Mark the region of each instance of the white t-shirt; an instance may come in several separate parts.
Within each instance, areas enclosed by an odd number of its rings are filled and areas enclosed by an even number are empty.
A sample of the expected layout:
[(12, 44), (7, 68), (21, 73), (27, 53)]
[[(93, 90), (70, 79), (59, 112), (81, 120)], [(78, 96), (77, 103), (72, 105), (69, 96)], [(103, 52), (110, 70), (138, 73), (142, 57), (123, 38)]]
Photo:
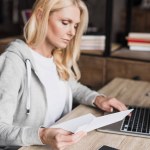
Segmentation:
[(53, 57), (51, 58), (47, 58), (41, 55), (35, 51), (31, 49), (31, 50), (35, 64), (37, 69), (37, 73), (40, 79), (44, 86), (46, 91), (47, 101), (47, 110), (44, 123), (44, 126), (47, 127), (51, 126), (54, 123), (60, 118), (63, 112), (65, 106), (66, 100), (68, 100), (68, 86), (67, 82), (60, 79), (57, 72), (55, 63), (53, 61)]

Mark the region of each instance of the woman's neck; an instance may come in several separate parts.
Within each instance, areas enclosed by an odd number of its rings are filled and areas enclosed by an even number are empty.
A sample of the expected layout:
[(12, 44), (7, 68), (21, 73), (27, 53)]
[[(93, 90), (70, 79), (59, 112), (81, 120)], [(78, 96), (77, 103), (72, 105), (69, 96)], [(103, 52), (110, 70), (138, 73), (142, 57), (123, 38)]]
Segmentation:
[(52, 52), (53, 48), (49, 45), (48, 45), (45, 43), (42, 44), (35, 48), (35, 47), (30, 46), (32, 49), (40, 54), (45, 57), (50, 58), (52, 57)]

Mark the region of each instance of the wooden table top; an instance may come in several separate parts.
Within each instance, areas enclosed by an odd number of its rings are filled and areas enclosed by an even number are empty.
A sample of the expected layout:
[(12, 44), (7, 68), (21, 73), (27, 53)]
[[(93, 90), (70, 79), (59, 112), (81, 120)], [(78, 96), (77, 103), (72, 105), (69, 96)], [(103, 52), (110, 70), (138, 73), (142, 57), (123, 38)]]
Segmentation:
[[(147, 138), (136, 137), (106, 133), (99, 132), (95, 130), (90, 132), (89, 132), (86, 137), (85, 136), (82, 140), (66, 149), (67, 150), (97, 150), (100, 146), (105, 145), (111, 146), (117, 148), (121, 150), (149, 150), (150, 148), (150, 140)], [(115, 79), (98, 91), (99, 92), (103, 93), (112, 97), (115, 97), (126, 104), (141, 106), (150, 106), (150, 82), (138, 81), (131, 80), (129, 79), (115, 78)], [(103, 112), (99, 110), (98, 109), (83, 105), (80, 105), (77, 107), (70, 113), (61, 119), (60, 121), (68, 120), (88, 113), (91, 113), (97, 116), (103, 115)], [(48, 150), (50, 149), (45, 146), (32, 146), (28, 147), (23, 147), (19, 150)]]

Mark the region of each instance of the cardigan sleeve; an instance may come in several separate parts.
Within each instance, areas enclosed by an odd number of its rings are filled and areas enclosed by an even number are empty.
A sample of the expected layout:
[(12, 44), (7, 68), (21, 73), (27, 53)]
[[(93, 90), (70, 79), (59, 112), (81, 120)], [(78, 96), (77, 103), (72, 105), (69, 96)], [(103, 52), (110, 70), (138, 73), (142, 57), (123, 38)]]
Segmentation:
[(104, 95), (99, 93), (95, 91), (94, 91), (83, 85), (79, 82), (75, 81), (77, 80), (70, 79), (69, 82), (70, 86), (72, 91), (73, 97), (78, 103), (80, 103), (88, 105), (94, 106), (93, 103), (96, 97), (100, 95)]
[[(13, 122), (14, 113), (15, 113), (18, 102), (19, 103), (18, 99), (18, 95), (23, 77), (23, 71), (18, 67), (24, 64), (20, 64), (20, 62), (21, 62), (18, 57), (19, 56), (17, 56), (12, 59), (9, 55), (4, 59), (4, 63), (0, 63), (0, 69), (1, 67), (0, 74), (0, 145), (4, 146), (8, 145), (12, 145), (25, 146), (37, 144), (42, 144), (39, 138), (38, 131), (39, 128), (34, 128), (27, 126), (22, 126), (14, 125)], [(16, 54), (11, 54), (14, 55)]]

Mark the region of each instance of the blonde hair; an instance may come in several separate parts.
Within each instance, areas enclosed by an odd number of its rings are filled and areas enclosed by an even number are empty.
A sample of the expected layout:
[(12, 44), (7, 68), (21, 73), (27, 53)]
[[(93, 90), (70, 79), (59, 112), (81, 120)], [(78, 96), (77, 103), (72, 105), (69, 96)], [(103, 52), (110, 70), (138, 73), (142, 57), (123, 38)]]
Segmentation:
[[(80, 43), (82, 34), (83, 34), (87, 27), (88, 21), (88, 11), (86, 6), (82, 0), (36, 0), (35, 4), (34, 4), (31, 16), (24, 28), (24, 36), (27, 44), (31, 45), (35, 47), (36, 47), (42, 43), (46, 36), (48, 25), (48, 21), (49, 15), (53, 12), (61, 9), (68, 6), (73, 5), (77, 6), (80, 10), (80, 22), (77, 28), (76, 33), (74, 37), (70, 42), (68, 46), (64, 49), (56, 49), (53, 51), (53, 55), (54, 59), (57, 69), (59, 75), (61, 79), (66, 80), (67, 80), (71, 77), (75, 78), (77, 81), (80, 77), (80, 72), (77, 63), (78, 58), (79, 60), (80, 52)], [(40, 8), (42, 11), (41, 21), (39, 22), (38, 23), (36, 15)]]

